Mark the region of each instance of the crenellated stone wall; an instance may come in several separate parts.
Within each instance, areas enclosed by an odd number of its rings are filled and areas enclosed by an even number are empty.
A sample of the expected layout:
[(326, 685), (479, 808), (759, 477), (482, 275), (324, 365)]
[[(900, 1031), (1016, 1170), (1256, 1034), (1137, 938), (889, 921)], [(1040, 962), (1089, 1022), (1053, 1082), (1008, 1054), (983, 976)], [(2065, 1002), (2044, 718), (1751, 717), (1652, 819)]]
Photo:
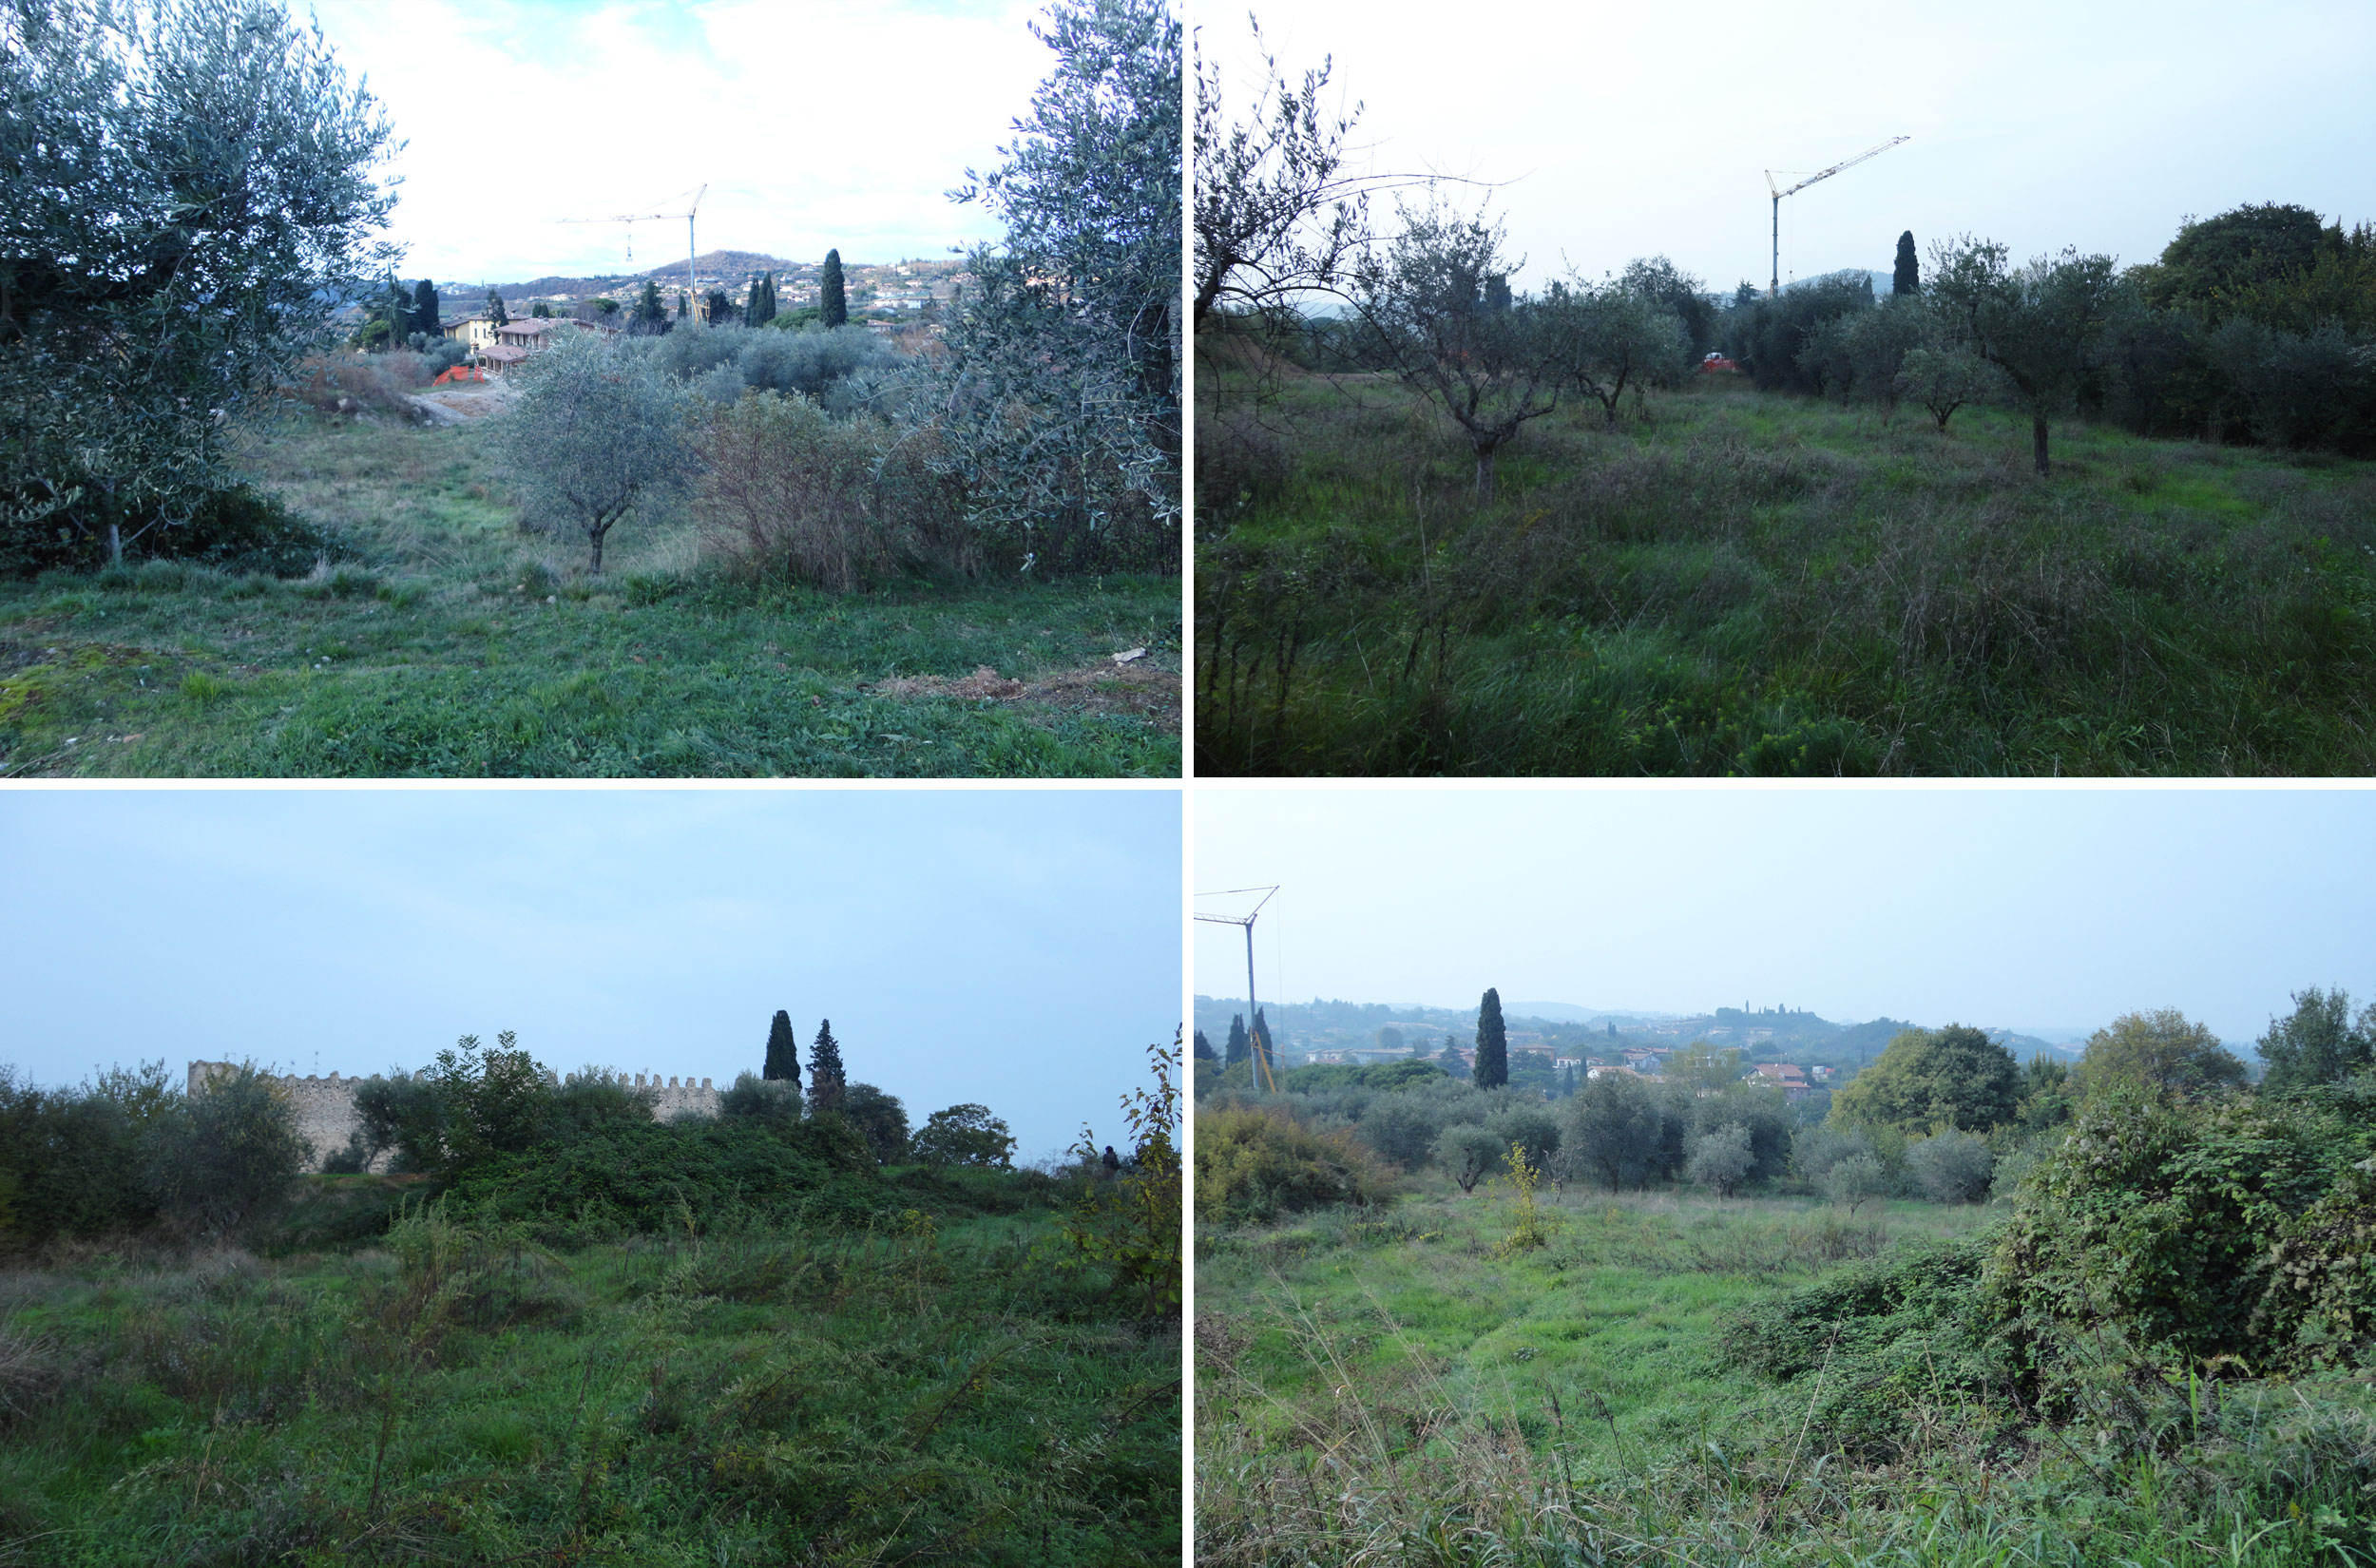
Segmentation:
[[(333, 1074), (325, 1076), (266, 1075), (287, 1097), (293, 1108), (297, 1132), (313, 1146), (308, 1171), (318, 1172), (329, 1156), (345, 1148), (356, 1130), (359, 1119), (354, 1104), (354, 1090), (367, 1079)], [(714, 1119), (719, 1114), (720, 1095), (708, 1079), (677, 1078), (641, 1072), (620, 1078), (650, 1100), (655, 1119), (667, 1120), (683, 1114)], [(194, 1097), (202, 1093), (213, 1077), (235, 1070), (231, 1062), (191, 1061), (187, 1073), (187, 1092)], [(389, 1157), (385, 1153), (373, 1164), (374, 1171), (385, 1171)]]

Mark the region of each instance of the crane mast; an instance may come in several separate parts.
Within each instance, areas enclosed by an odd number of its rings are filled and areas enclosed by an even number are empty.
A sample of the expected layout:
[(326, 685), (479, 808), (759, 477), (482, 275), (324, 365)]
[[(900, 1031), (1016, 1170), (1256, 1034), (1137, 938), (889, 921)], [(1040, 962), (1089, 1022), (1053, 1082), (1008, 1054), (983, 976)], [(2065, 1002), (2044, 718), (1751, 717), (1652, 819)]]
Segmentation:
[(1198, 914), (1195, 918), (1201, 922), (1240, 926), (1244, 928), (1247, 953), (1249, 1008), (1247, 1020), (1255, 1081), (1267, 1092), (1277, 1093), (1277, 1081), (1271, 1057), (1270, 1042), (1267, 1031), (1257, 1031), (1253, 939), (1254, 926), (1261, 908), (1280, 889), (1274, 886), (1266, 889), (1227, 889), (1225, 893), (1263, 892), (1264, 896), (1248, 915), (1241, 917)]
[(1861, 153), (1805, 178), (1786, 189), (1778, 187), (1774, 179), (1776, 171), (1769, 169), (1766, 173), (1772, 194), (1772, 270), (1769, 296), (1779, 296), (1778, 248), (1778, 216), (1780, 200), (1811, 185), (1874, 157), (1910, 139), (1901, 134)]

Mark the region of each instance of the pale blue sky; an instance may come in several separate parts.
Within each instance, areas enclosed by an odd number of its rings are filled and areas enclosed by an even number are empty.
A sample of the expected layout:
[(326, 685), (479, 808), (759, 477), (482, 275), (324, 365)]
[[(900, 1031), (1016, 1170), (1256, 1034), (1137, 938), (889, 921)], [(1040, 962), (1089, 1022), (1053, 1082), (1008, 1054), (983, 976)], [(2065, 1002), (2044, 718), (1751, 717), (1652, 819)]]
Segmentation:
[(390, 235), (410, 247), (402, 276), (487, 282), (524, 281), (541, 276), (633, 272), (686, 255), (684, 221), (568, 225), (560, 220), (684, 209), (674, 198), (706, 183), (694, 236), (700, 250), (747, 249), (812, 262), (835, 246), (849, 262), (945, 256), (949, 247), (1000, 235), (986, 213), (945, 199), (968, 165), (987, 168), (1055, 57), (1026, 30), (1042, 5), (1002, 0), (288, 0), (297, 16), (316, 15), (350, 75), (365, 76), (409, 146), (393, 166), (405, 182)]
[(421, 1064), (458, 1036), (513, 1029), (538, 1059), (563, 1071), (589, 1063), (725, 1081), (758, 1065), (773, 1011), (790, 1011), (804, 1047), (829, 1016), (851, 1076), (901, 1096), (914, 1120), (953, 1102), (983, 1101), (1010, 1120), (1026, 1157), (1060, 1149), (1087, 1119), (1111, 1138), (1119, 1096), (1140, 1081), (1144, 1045), (1170, 1039), (1179, 1012), (1179, 798), (1176, 791), (18, 791), (0, 797), (0, 864), (10, 868), (0, 929), (0, 991), (9, 1001), (0, 1056), (41, 1082), (78, 1081), (97, 1064), (250, 1057), (293, 1071), (363, 1073)]
[[(2343, 985), (2366, 1002), (2376, 990), (2376, 792), (2007, 790), (1247, 790), (1200, 786), (1195, 808), (1196, 891), (1280, 883), (1284, 889), (1257, 924), (1257, 986), (1265, 995), (1471, 1006), (1487, 985), (1508, 998), (1685, 1013), (1725, 1005), (1791, 1004), (1840, 1022), (1890, 1016), (1921, 1023), (2093, 1029), (2127, 1010), (2175, 1005), (2246, 1050), (2295, 989)], [(1243, 937), (1228, 926), (1197, 927), (1197, 991), (1243, 996)], [(1204, 912), (1240, 913), (1243, 898), (1198, 900)]]
[[(1332, 53), (1344, 104), (1366, 103), (1359, 142), (1376, 170), (1428, 169), (1508, 183), (1494, 196), (1531, 289), (1573, 267), (1592, 277), (1659, 251), (1719, 289), (1770, 277), (1769, 168), (1812, 173), (1900, 134), (1912, 141), (1782, 201), (1784, 278), (1849, 267), (1888, 270), (1901, 230), (1927, 243), (1964, 230), (2007, 242), (2019, 259), (2068, 244), (2132, 262), (2154, 259), (2187, 215), (2207, 216), (2248, 202), (2298, 202), (2350, 222), (2376, 220), (2376, 10), (2357, 0), (2262, 0), (2247, 8), (2203, 0), (2002, 0), (1981, 8), (1868, 0), (1809, 9), (1741, 0), (1678, 7), (1513, 1), (1466, 13), (1399, 14), (1363, 0), (1274, 0), (1251, 7), (1292, 76)], [(1232, 118), (1241, 113), (1255, 62), (1242, 6), (1211, 6), (1198, 12), (1206, 44), (1230, 71)]]

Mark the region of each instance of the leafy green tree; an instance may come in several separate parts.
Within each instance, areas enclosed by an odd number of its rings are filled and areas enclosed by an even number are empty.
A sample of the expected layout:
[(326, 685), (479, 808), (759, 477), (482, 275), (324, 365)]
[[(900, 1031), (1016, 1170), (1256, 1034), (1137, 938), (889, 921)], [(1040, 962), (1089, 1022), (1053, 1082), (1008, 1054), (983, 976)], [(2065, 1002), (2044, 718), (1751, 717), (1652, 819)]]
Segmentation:
[(915, 1135), (912, 1146), (915, 1157), (926, 1164), (969, 1166), (1004, 1169), (1011, 1168), (1011, 1155), (1015, 1141), (1006, 1123), (982, 1104), (968, 1102), (934, 1112)]
[(498, 328), (508, 324), (509, 318), (504, 300), (498, 292), (490, 290), (487, 298), (486, 313), (490, 323)]
[(796, 1039), (787, 1011), (778, 1009), (773, 1017), (765, 1047), (762, 1073), (763, 1080), (790, 1081), (796, 1088), (800, 1080)]
[(1902, 233), (1897, 242), (1892, 279), (1892, 295), (1896, 296), (1918, 296), (1921, 292), (1920, 268), (1914, 238), (1909, 230)]
[(809, 1089), (811, 1110), (814, 1115), (835, 1110), (842, 1101), (846, 1089), (846, 1079), (838, 1042), (830, 1030), (830, 1020), (822, 1020), (811, 1049)]
[(2242, 1083), (2247, 1076), (2246, 1063), (2224, 1048), (2209, 1029), (2172, 1008), (2125, 1014), (2089, 1037), (2077, 1074), (2090, 1094), (2115, 1081), (2138, 1082), (2165, 1092), (2196, 1093)]
[(847, 322), (848, 315), (843, 266), (837, 248), (828, 251), (820, 270), (819, 303), (822, 314), (821, 319), (828, 330), (840, 327)]
[(2247, 204), (2209, 219), (2186, 222), (2155, 264), (2143, 271), (2149, 298), (2161, 305), (2186, 304), (2198, 308), (2214, 323), (2254, 295), (2311, 271), (2319, 262), (2326, 232), (2316, 210), (2290, 204)]
[(1508, 1079), (1506, 1034), (1497, 989), (1489, 987), (1482, 996), (1476, 1035), (1475, 1085), (1482, 1090), (1504, 1085)]
[(424, 277), (417, 283), (413, 292), (411, 325), (411, 331), (436, 337), (441, 333), (442, 308), (438, 293), (431, 279)]
[(1487, 1118), (1485, 1124), (1505, 1155), (1514, 1144), (1521, 1147), (1531, 1164), (1541, 1170), (1562, 1147), (1562, 1134), (1559, 1119), (1551, 1107), (1540, 1102), (1521, 1102)]
[(1627, 1185), (1640, 1187), (1663, 1169), (1666, 1129), (1664, 1113), (1654, 1086), (1631, 1072), (1610, 1069), (1589, 1079), (1565, 1104), (1562, 1148), (1579, 1167), (1598, 1174), (1613, 1193)]
[(1668, 1055), (1663, 1075), (1669, 1084), (1693, 1098), (1720, 1093), (1740, 1082), (1743, 1069), (1738, 1048), (1731, 1047), (1717, 1048), (1712, 1042), (1698, 1040)]
[(906, 1157), (910, 1144), (909, 1120), (901, 1100), (872, 1085), (861, 1082), (849, 1085), (839, 1105), (840, 1113), (858, 1133), (879, 1163), (890, 1165)]
[(1460, 1059), (1455, 1043), (1451, 1036), (1447, 1035), (1438, 1058), (1439, 1064), (1447, 1075), (1457, 1079), (1467, 1080), (1471, 1075), (1471, 1067)]
[(2294, 995), (2295, 1010), (2283, 1020), (2275, 1019), (2258, 1042), (2258, 1052), (2267, 1065), (2262, 1086), (2272, 1094), (2283, 1094), (2341, 1081), (2376, 1065), (2376, 1004), (2363, 1009), (2355, 1024), (2350, 1015), (2348, 994), (2339, 987), (2328, 992), (2314, 986)]
[(1426, 1162), (1446, 1124), (1441, 1108), (1412, 1095), (1392, 1095), (1371, 1103), (1355, 1129), (1361, 1140), (1381, 1157), (1414, 1172)]
[(1447, 1126), (1439, 1136), (1433, 1151), (1435, 1159), (1458, 1184), (1464, 1195), (1472, 1193), (1477, 1183), (1498, 1168), (1508, 1148), (1491, 1129), (1474, 1122)]
[(1835, 1093), (1830, 1117), (1839, 1123), (1922, 1134), (1943, 1126), (1981, 1133), (2017, 1119), (2021, 1095), (2020, 1069), (2010, 1051), (1991, 1040), (1985, 1031), (1960, 1024), (1937, 1030), (1907, 1029), (1893, 1037), (1880, 1058)]
[[(1107, 1178), (1090, 1185), (1062, 1223), (1065, 1236), (1084, 1261), (1102, 1261), (1115, 1271), (1117, 1288), (1140, 1291), (1149, 1318), (1178, 1312), (1183, 1297), (1182, 1219), (1183, 1174), (1176, 1136), (1182, 1119), (1176, 1076), (1179, 1065), (1179, 1038), (1178, 1032), (1171, 1042), (1149, 1045), (1152, 1084), (1128, 1091), (1121, 1101), (1134, 1153), (1125, 1165), (1106, 1144), (1101, 1163)], [(1096, 1149), (1095, 1133), (1085, 1124), (1071, 1153), (1083, 1166)]]
[(686, 437), (694, 407), (692, 390), (661, 371), (640, 343), (608, 341), (598, 332), (572, 331), (530, 359), (514, 374), (522, 389), (515, 411), (504, 420), (499, 445), (525, 503), (531, 526), (582, 533), (589, 545), (588, 571), (600, 575), (606, 535), (634, 508), (684, 489), (694, 462)]
[(2057, 257), (2041, 257), (2018, 269), (2011, 266), (2003, 244), (1966, 238), (1936, 257), (1928, 296), (1948, 325), (1952, 339), (2002, 370), (2032, 421), (2034, 465), (2040, 476), (2049, 474), (2049, 420), (2078, 394), (2083, 379), (2095, 370), (2116, 291), (2113, 258), (2101, 255), (2082, 256), (2068, 247)]
[(451, 1178), (502, 1156), (525, 1153), (542, 1137), (550, 1108), (550, 1074), (518, 1044), (513, 1031), (501, 1031), (494, 1047), (483, 1047), (477, 1036), (462, 1036), (455, 1046), (442, 1050), (421, 1076), (438, 1104), (436, 1148), (417, 1151), (430, 1170)]
[(236, 479), (229, 446), (237, 418), (288, 379), (301, 356), (329, 346), (331, 314), (394, 260), (394, 247), (373, 239), (395, 203), (375, 172), (391, 152), (392, 128), (370, 93), (350, 84), (321, 37), (263, 0), (15, 0), (0, 13), (0, 528), (105, 541), (111, 559), (152, 529), (166, 537)]
[(199, 1233), (220, 1237), (243, 1237), (279, 1207), (314, 1152), (297, 1131), (293, 1109), (280, 1086), (249, 1063), (204, 1080), (201, 1092), (174, 1100), (144, 1127), (138, 1145), (143, 1180), (164, 1214)]

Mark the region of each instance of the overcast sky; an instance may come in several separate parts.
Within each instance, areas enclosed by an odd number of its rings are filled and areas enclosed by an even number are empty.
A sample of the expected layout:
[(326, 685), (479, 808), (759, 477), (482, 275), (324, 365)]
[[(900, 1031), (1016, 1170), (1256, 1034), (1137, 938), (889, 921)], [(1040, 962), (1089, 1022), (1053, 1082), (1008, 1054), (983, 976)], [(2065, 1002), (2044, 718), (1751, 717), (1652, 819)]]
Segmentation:
[(900, 1096), (914, 1122), (953, 1102), (983, 1101), (1010, 1121), (1026, 1157), (1061, 1149), (1086, 1119), (1113, 1138), (1119, 1095), (1140, 1082), (1146, 1043), (1170, 1040), (1180, 1010), (1179, 797), (1175, 791), (14, 791), (0, 799), (0, 855), (10, 892), (0, 910), (0, 1060), (43, 1083), (77, 1082), (95, 1066), (163, 1058), (178, 1080), (190, 1060), (253, 1059), (289, 1071), (358, 1074), (421, 1065), (466, 1032), (489, 1042), (507, 1027), (548, 1067), (591, 1064), (725, 1081), (759, 1066), (773, 1011), (790, 1011), (803, 1048), (829, 1016), (850, 1076)]
[[(1573, 266), (1590, 277), (1659, 251), (1719, 289), (1770, 277), (1769, 168), (1812, 173), (1900, 134), (1912, 141), (1782, 201), (1783, 277), (1891, 265), (1898, 233), (1910, 228), (1920, 245), (1964, 230), (2006, 241), (2020, 258), (2070, 244), (2134, 262), (2156, 258), (2182, 220), (2260, 201), (2298, 202), (2350, 222), (2376, 220), (2376, 10), (2360, 0), (2273, 0), (2256, 5), (2008, 0), (1980, 8), (1890, 3), (1791, 8), (1741, 3), (1684, 6), (1519, 3), (1396, 16), (1367, 0), (1293, 0), (1253, 7), (1290, 78), (1332, 53), (1344, 102), (1367, 105), (1358, 138), (1378, 171), (1428, 170), (1507, 183), (1491, 198), (1508, 217), (1511, 250), (1528, 260), (1519, 286), (1536, 288)], [(1205, 45), (1231, 73), (1230, 118), (1240, 117), (1256, 64), (1241, 6), (1206, 5), (1197, 13)]]
[[(2366, 1002), (2376, 984), (2376, 792), (1927, 790), (1244, 790), (1203, 785), (1195, 799), (1195, 891), (1283, 884), (1256, 925), (1258, 994), (1471, 1007), (1488, 985), (1506, 999), (1687, 1013), (1722, 1006), (1792, 1004), (1841, 1023), (1887, 1016), (1921, 1023), (2093, 1030), (2124, 1011), (2175, 1005), (2246, 1050), (2301, 987), (2343, 985)], [(1243, 996), (1243, 936), (1229, 926), (1196, 927), (1197, 991)], [(1198, 898), (1200, 912), (1243, 913), (1250, 898)]]
[(566, 225), (559, 220), (683, 210), (693, 189), (706, 183), (694, 236), (700, 251), (745, 248), (807, 262), (836, 246), (851, 263), (934, 257), (1004, 232), (978, 207), (946, 200), (969, 167), (987, 169), (1055, 58), (1025, 28), (1043, 6), (997, 0), (289, 0), (296, 15), (315, 14), (349, 74), (365, 76), (408, 146), (393, 166), (404, 181), (390, 235), (410, 248), (402, 275), (487, 283), (638, 271), (687, 254), (683, 220)]

